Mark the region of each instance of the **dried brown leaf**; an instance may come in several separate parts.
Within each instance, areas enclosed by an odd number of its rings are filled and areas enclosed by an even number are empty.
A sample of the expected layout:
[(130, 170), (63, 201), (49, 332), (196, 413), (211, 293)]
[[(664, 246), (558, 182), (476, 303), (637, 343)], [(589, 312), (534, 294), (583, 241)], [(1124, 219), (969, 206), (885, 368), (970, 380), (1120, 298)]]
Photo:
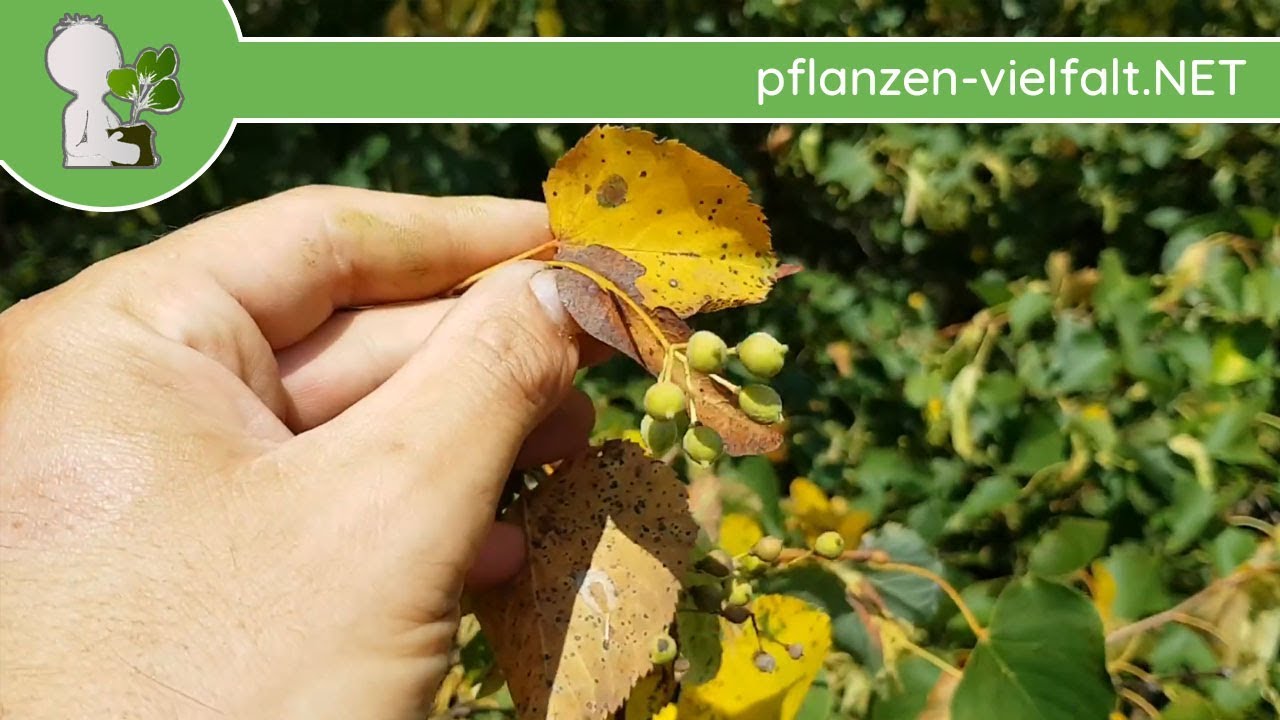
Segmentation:
[[(631, 307), (621, 302), (590, 279), (572, 270), (559, 272), (557, 285), (568, 312), (586, 333), (628, 355), (656, 376), (661, 372), (665, 354), (663, 343)], [(726, 453), (737, 456), (766, 454), (782, 445), (783, 435), (776, 427), (757, 424), (742, 413), (733, 394), (706, 376), (693, 372), (690, 385), (680, 364), (670, 378), (686, 390), (695, 404), (700, 422), (715, 430), (724, 440)], [(629, 295), (633, 294), (635, 279), (642, 270), (638, 264), (614, 250), (601, 246), (565, 248), (559, 257), (584, 266), (607, 278)], [(685, 342), (692, 333), (687, 324), (670, 311), (660, 309), (650, 315), (669, 343)]]
[(511, 584), (476, 598), (476, 613), (492, 646), (522, 719), (565, 718), (598, 720), (622, 705), (637, 681), (650, 669), (649, 648), (651, 641), (666, 630), (674, 615), (680, 579), (685, 570), (697, 530), (688, 510), (686, 490), (670, 467), (645, 457), (639, 446), (614, 440), (567, 464), (508, 511), (505, 519), (524, 528), (528, 552), (527, 567)]

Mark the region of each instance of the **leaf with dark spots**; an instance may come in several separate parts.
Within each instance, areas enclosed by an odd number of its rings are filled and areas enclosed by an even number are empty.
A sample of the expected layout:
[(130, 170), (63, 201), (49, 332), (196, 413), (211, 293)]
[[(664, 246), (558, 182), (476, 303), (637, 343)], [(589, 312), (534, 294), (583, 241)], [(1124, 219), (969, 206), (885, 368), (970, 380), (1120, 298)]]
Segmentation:
[(647, 458), (638, 446), (616, 440), (572, 460), (509, 509), (503, 519), (523, 527), (529, 549), (528, 564), (510, 584), (475, 597), (476, 613), (505, 677), (521, 719), (604, 717), (622, 705), (637, 681), (650, 670), (649, 644), (666, 630), (675, 614), (680, 579), (686, 570), (698, 528), (689, 514), (686, 490), (670, 466)]
[[(665, 357), (664, 345), (645, 321), (627, 304), (618, 300), (590, 279), (572, 270), (560, 270), (556, 278), (562, 301), (570, 315), (586, 333), (636, 360), (655, 376), (661, 372)], [(678, 362), (670, 378), (687, 391), (696, 407), (699, 421), (716, 431), (724, 440), (726, 452), (734, 456), (763, 454), (777, 449), (783, 441), (782, 433), (775, 427), (757, 424), (742, 413), (733, 394), (706, 376), (695, 372), (690, 374), (692, 385)], [(569, 258), (604, 276), (624, 291), (633, 292), (637, 266), (635, 262), (615, 251), (598, 245), (586, 248), (563, 249), (557, 258)], [(693, 331), (670, 310), (660, 309), (649, 314), (669, 344), (686, 342)]]
[[(597, 128), (560, 159), (544, 184), (552, 230), (561, 247), (608, 246), (635, 261), (645, 270), (634, 282), (634, 300), (649, 310), (666, 307), (684, 319), (694, 314), (761, 302), (771, 288), (777, 267), (768, 228), (745, 183), (720, 164), (675, 141), (655, 143), (653, 135), (642, 129)], [(580, 185), (587, 191), (581, 197), (567, 191)]]

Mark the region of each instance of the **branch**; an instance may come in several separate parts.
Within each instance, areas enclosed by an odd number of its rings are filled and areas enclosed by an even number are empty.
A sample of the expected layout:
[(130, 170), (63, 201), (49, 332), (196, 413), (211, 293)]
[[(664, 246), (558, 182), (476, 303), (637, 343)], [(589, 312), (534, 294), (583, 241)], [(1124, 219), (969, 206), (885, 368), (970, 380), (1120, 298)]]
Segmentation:
[(1183, 622), (1191, 613), (1192, 609), (1212, 596), (1223, 590), (1232, 588), (1242, 583), (1256, 574), (1274, 571), (1279, 567), (1274, 564), (1266, 564), (1258, 566), (1245, 567), (1215, 581), (1171, 608), (1156, 614), (1120, 627), (1110, 632), (1106, 638), (1106, 645), (1118, 644), (1128, 639), (1160, 627), (1170, 622)]
[(909, 573), (930, 580), (945, 592), (956, 606), (972, 631), (979, 641), (985, 640), (988, 636), (987, 630), (981, 626), (976, 617), (955, 588), (942, 577), (924, 567), (896, 562), (873, 562), (867, 564), (872, 567), (883, 570)]
[(558, 240), (553, 239), (475, 273), (451, 289), (447, 294), (456, 295), (473, 285), (481, 279), (497, 269), (524, 260), (534, 258), (558, 246)]

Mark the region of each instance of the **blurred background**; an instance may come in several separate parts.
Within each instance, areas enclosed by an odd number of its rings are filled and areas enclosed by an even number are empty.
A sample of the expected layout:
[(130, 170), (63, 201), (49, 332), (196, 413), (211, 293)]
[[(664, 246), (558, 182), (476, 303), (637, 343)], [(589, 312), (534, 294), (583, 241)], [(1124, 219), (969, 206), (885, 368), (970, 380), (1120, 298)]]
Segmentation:
[[(759, 328), (773, 332), (797, 352), (777, 384), (787, 404), (789, 441), (781, 453), (722, 465), (719, 513), (748, 518), (764, 531), (791, 536), (826, 529), (899, 525), (921, 542), (979, 613), (988, 612), (1002, 578), (1025, 571), (1113, 579), (1113, 596), (1098, 608), (1113, 625), (1158, 612), (1234, 569), (1257, 550), (1265, 535), (1246, 528), (1279, 522), (1280, 388), (1280, 128), (1269, 125), (655, 125), (649, 129), (695, 147), (745, 177), (767, 214), (779, 253), (808, 271), (784, 281), (766, 304), (702, 322), (733, 340)], [(493, 0), (234, 0), (246, 35), (1274, 35), (1280, 27), (1276, 0), (1073, 0), (640, 1)], [(126, 214), (91, 214), (61, 208), (0, 177), (0, 309), (62, 281), (92, 262), (153, 239), (204, 215), (304, 183), (330, 183), (425, 194), (488, 194), (539, 199), (546, 171), (589, 127), (583, 125), (241, 125), (213, 168), (167, 202)], [(1178, 701), (1165, 681), (1129, 677), (1130, 689), (1167, 711), (1192, 698), (1209, 713), (1177, 717), (1267, 717), (1278, 701), (1274, 649), (1248, 633), (1215, 641), (1175, 624), (1142, 649), (1133, 662), (1186, 690)], [(583, 379), (599, 404), (600, 437), (621, 435), (636, 426), (639, 397), (649, 380), (627, 362), (612, 362)], [(836, 619), (836, 647), (859, 663), (847, 672), (875, 674), (883, 659), (838, 598), (817, 598)], [(918, 622), (940, 647), (972, 645), (963, 623), (937, 602)], [(796, 515), (796, 478), (821, 491), (817, 514)], [(1239, 617), (1276, 623), (1280, 615), (1261, 597)], [(420, 92), (431, 92), (431, 74), (422, 74)], [(849, 682), (834, 674), (819, 686)]]

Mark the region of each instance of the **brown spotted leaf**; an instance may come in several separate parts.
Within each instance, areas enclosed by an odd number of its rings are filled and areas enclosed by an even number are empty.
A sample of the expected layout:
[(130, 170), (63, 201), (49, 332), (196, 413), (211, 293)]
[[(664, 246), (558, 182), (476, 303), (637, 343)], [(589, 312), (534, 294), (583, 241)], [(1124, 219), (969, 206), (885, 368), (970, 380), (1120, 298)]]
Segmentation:
[(667, 308), (683, 319), (699, 313), (761, 302), (773, 287), (778, 267), (761, 209), (751, 202), (747, 185), (725, 167), (676, 141), (662, 140), (644, 130), (600, 126), (581, 139), (553, 168), (543, 186), (553, 232), (563, 250), (605, 245), (637, 263), (643, 272), (635, 279), (636, 299), (647, 309)]
[[(662, 369), (665, 351), (660, 339), (632, 308), (601, 288), (589, 278), (571, 270), (563, 270), (558, 275), (558, 286), (561, 298), (570, 314), (586, 333), (626, 354), (657, 376)], [(736, 456), (765, 454), (778, 448), (784, 439), (777, 427), (759, 425), (742, 413), (733, 394), (704, 375), (693, 372), (691, 385), (678, 362), (670, 379), (688, 392), (697, 410), (699, 421), (716, 431), (724, 439), (726, 453)], [(564, 255), (567, 260), (586, 266), (606, 277), (634, 299), (635, 295), (634, 281), (641, 270), (636, 262), (609, 248), (596, 246), (585, 248), (565, 248)], [(690, 328), (670, 311), (661, 308), (650, 315), (669, 343), (685, 342), (691, 334)]]
[(684, 574), (697, 530), (688, 510), (686, 490), (668, 465), (646, 458), (639, 446), (614, 440), (569, 462), (508, 511), (504, 519), (523, 527), (528, 549), (527, 567), (512, 583), (476, 598), (476, 612), (505, 677), (521, 719), (599, 720), (622, 705), (639, 679), (650, 670), (649, 651), (651, 640), (665, 631), (674, 617), (680, 578)]

